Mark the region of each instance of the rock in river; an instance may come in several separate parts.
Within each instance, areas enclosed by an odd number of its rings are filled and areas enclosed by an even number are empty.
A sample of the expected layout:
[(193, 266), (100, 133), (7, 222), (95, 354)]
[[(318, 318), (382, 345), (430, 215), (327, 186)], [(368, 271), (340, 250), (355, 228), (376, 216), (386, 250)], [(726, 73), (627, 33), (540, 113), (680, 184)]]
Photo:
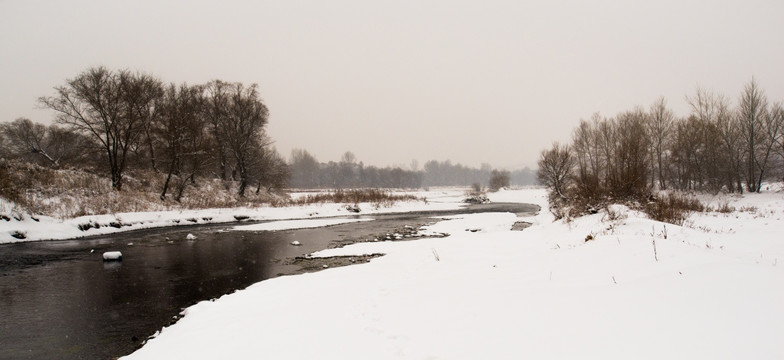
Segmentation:
[(103, 260), (106, 261), (121, 261), (122, 259), (122, 255), (120, 251), (110, 251), (108, 252), (104, 252), (103, 255)]

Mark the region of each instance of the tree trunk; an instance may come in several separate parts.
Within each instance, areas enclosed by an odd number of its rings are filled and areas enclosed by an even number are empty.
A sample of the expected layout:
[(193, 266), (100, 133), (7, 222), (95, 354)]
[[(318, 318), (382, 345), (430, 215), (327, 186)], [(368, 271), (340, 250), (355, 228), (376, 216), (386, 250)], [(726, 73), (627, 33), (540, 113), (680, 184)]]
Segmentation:
[(238, 193), (240, 197), (245, 197), (245, 191), (247, 187), (248, 183), (248, 178), (247, 169), (245, 164), (244, 159), (238, 158), (237, 161), (237, 169), (233, 173), (239, 172), (240, 180), (240, 184)]
[(171, 178), (173, 174), (174, 164), (171, 164), (165, 181), (163, 187), (160, 197), (161, 200), (164, 201), (166, 196), (167, 191), (170, 183)]
[(176, 202), (180, 202), (183, 194), (188, 182), (194, 182), (194, 173), (191, 173), (189, 177), (184, 179), (178, 188), (178, 192), (175, 198)]
[(121, 170), (120, 170), (116, 167), (114, 167), (111, 171), (112, 188), (117, 191), (121, 191), (122, 185), (122, 178), (123, 178)]
[(151, 165), (152, 169), (157, 173), (158, 173), (158, 168), (157, 168), (155, 152), (153, 143), (152, 138), (149, 131), (149, 126), (145, 126), (145, 134), (147, 138), (147, 144), (149, 148)]

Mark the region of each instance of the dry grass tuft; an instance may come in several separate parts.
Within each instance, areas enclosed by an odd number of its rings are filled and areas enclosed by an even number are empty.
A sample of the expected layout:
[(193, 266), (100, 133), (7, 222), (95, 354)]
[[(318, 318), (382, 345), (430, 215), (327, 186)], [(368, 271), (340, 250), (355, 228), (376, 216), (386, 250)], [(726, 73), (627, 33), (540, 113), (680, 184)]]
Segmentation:
[(719, 206), (716, 210), (717, 212), (726, 214), (731, 213), (735, 211), (735, 208), (729, 205), (729, 202), (726, 202), (726, 201), (719, 205)]
[[(37, 165), (10, 160), (0, 159), (0, 196), (15, 203), (18, 208), (28, 213), (59, 218), (70, 218), (78, 216), (130, 212), (193, 209), (274, 206), (290, 206), (329, 202), (354, 204), (371, 203), (378, 207), (387, 207), (398, 201), (421, 200), (411, 195), (398, 195), (376, 189), (346, 190), (318, 193), (294, 200), (285, 195), (251, 191), (247, 191), (245, 197), (237, 196), (238, 182), (199, 178), (195, 183), (187, 182), (180, 202), (173, 200), (176, 188), (171, 190), (165, 200), (160, 200), (160, 192), (166, 175), (147, 170), (127, 171), (122, 191), (114, 191), (108, 178), (85, 170), (67, 169), (57, 170)], [(174, 178), (175, 183), (182, 184), (183, 179)]]
[(289, 200), (279, 205), (304, 205), (318, 203), (345, 203), (350, 204), (367, 203), (371, 203), (378, 207), (388, 207), (399, 201), (411, 201), (422, 200), (412, 195), (406, 194), (401, 195), (377, 189), (354, 189), (352, 190), (337, 190), (333, 192), (322, 192), (302, 197), (295, 200)]
[(656, 198), (643, 207), (643, 210), (653, 219), (658, 221), (670, 223), (681, 226), (691, 212), (702, 212), (705, 208), (701, 202), (695, 198), (670, 193), (664, 196)]

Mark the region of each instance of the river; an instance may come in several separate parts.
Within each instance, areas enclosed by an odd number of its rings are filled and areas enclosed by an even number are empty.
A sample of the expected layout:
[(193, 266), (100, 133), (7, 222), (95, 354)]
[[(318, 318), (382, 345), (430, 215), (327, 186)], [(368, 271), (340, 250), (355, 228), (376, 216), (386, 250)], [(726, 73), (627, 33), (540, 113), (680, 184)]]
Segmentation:
[[(522, 214), (538, 211), (537, 206), (522, 204), (484, 204), (457, 211), (434, 213), (425, 212), (390, 215), (372, 215), (374, 221), (358, 222), (314, 229), (251, 232), (227, 230), (236, 224), (179, 227), (145, 230), (74, 240), (32, 242), (0, 245), (0, 359), (111, 359), (134, 352), (152, 334), (176, 320), (183, 309), (200, 301), (213, 299), (269, 278), (300, 273), (304, 269), (288, 260), (327, 248), (336, 242), (350, 242), (401, 229), (406, 225), (416, 226), (433, 222), (432, 217), (458, 213), (506, 211)], [(102, 252), (120, 250), (124, 256), (121, 262), (103, 262)], [(189, 233), (197, 237), (193, 240), (185, 239)], [(302, 246), (289, 245), (296, 239)]]

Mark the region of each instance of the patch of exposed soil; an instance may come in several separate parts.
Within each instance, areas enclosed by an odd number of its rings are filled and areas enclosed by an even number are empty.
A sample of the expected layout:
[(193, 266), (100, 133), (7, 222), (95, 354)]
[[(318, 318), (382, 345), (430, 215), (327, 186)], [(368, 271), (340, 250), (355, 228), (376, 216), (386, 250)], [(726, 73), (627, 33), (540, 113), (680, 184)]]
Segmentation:
[[(295, 274), (319, 271), (335, 267), (339, 267), (370, 262), (371, 259), (386, 255), (381, 253), (373, 253), (375, 254), (351, 256), (313, 257), (309, 255), (285, 259), (282, 264), (296, 266), (300, 269), (294, 271)], [(415, 225), (406, 225), (396, 228), (390, 232), (382, 232), (360, 237), (341, 238), (330, 242), (327, 248), (339, 248), (356, 243), (369, 242), (392, 241), (404, 241), (427, 238), (442, 237), (450, 236), (448, 234), (428, 235), (424, 235), (420, 233), (420, 229), (424, 226), (433, 224), (434, 222), (429, 223), (418, 223)]]
[(533, 225), (532, 224), (532, 223), (522, 221), (518, 221), (513, 224), (511, 230), (514, 231), (521, 231)]
[(376, 253), (374, 254), (355, 256), (343, 256), (321, 257), (310, 257), (312, 256), (297, 257), (285, 260), (285, 265), (294, 265), (299, 267), (299, 270), (295, 273), (304, 273), (320, 271), (325, 269), (345, 266), (357, 264), (368, 263), (371, 259), (382, 256), (385, 254)]

